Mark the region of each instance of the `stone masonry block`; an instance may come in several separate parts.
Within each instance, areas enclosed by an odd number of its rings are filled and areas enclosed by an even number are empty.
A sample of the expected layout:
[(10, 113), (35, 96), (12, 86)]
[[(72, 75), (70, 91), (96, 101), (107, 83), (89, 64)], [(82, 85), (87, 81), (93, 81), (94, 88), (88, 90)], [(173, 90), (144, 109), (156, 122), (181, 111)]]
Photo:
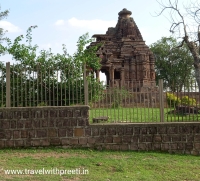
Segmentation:
[(50, 110), (50, 117), (52, 118), (56, 118), (57, 116), (57, 110)]
[(56, 127), (61, 128), (63, 127), (63, 120), (61, 119), (55, 119)]
[(131, 143), (130, 148), (130, 150), (135, 150), (133, 151), (138, 150), (138, 143)]
[(165, 126), (157, 126), (157, 133), (160, 134), (166, 134), (167, 132), (167, 127)]
[(25, 130), (21, 130), (21, 138), (27, 138), (28, 136), (27, 131)]
[(120, 150), (127, 151), (125, 150), (129, 150), (129, 145), (127, 144), (124, 144), (120, 145)]
[(102, 135), (106, 135), (106, 128), (104, 127), (100, 127), (99, 130), (99, 134)]
[(25, 128), (31, 128), (32, 127), (32, 123), (31, 120), (27, 120), (25, 121), (24, 122)]
[(58, 130), (54, 128), (49, 128), (48, 131), (48, 137), (52, 138), (53, 137), (57, 137), (58, 135)]
[(0, 140), (0, 148), (5, 148), (5, 141), (4, 140)]
[(67, 133), (67, 137), (73, 137), (73, 129), (71, 128), (66, 128)]
[(48, 127), (48, 120), (46, 119), (42, 120), (41, 119), (41, 123), (42, 125), (40, 126), (44, 127)]
[(48, 110), (44, 110), (43, 112), (44, 116), (44, 118), (49, 118), (49, 111)]
[(170, 134), (178, 134), (179, 130), (178, 132), (178, 127), (169, 126), (168, 128), (167, 126), (167, 133)]
[(64, 119), (63, 122), (63, 127), (70, 127), (71, 126), (71, 122), (70, 119)]
[(15, 128), (16, 128), (17, 123), (16, 122), (18, 121), (14, 120), (10, 120), (10, 128), (14, 129)]
[(80, 137), (84, 136), (84, 129), (82, 128), (74, 128), (74, 136), (76, 137)]
[(24, 121), (22, 120), (17, 120), (17, 128), (23, 128), (24, 126)]
[(21, 119), (21, 111), (15, 111), (13, 115), (14, 119)]
[(181, 141), (181, 136), (179, 135), (173, 135), (172, 138), (172, 142), (176, 142)]
[(25, 119), (29, 118), (29, 111), (23, 111), (22, 113), (22, 117)]
[(133, 135), (133, 127), (126, 127), (124, 130), (124, 134), (127, 135)]
[(161, 143), (153, 143), (153, 149), (156, 150), (161, 150)]
[(58, 129), (58, 137), (66, 137), (66, 129)]
[(113, 137), (113, 143), (122, 143), (122, 137), (120, 136), (116, 136), (118, 137)]
[(47, 130), (41, 129), (42, 130), (37, 130), (36, 133), (36, 137), (38, 138), (42, 138), (47, 137)]
[(132, 136), (130, 136), (124, 135), (123, 138), (123, 143), (131, 143), (132, 141)]
[(104, 137), (102, 136), (98, 136), (100, 137), (95, 137), (95, 143), (104, 143)]
[(70, 144), (74, 145), (78, 145), (78, 138), (71, 138), (70, 140)]
[(146, 143), (139, 143), (138, 145), (138, 149), (143, 151), (147, 150), (146, 145)]
[(153, 140), (155, 142), (161, 142), (162, 140), (162, 139), (161, 135), (154, 135)]
[(116, 135), (116, 128), (115, 128), (110, 127), (106, 129), (107, 135)]
[(65, 110), (59, 110), (59, 117), (66, 117), (67, 114)]
[(41, 142), (41, 146), (50, 146), (50, 142), (49, 139), (42, 139)]
[(31, 146), (41, 146), (41, 144), (40, 139), (35, 139), (37, 140), (32, 140), (31, 142)]
[(190, 126), (185, 126), (187, 125), (183, 126), (180, 126), (179, 129), (179, 133), (182, 134), (189, 134), (193, 132), (193, 128)]
[(5, 120), (1, 121), (1, 128), (4, 129), (9, 129), (10, 127), (10, 121), (8, 120)]
[(14, 146), (14, 140), (6, 140), (5, 143), (5, 147), (8, 148), (13, 148)]
[(69, 145), (70, 141), (70, 139), (68, 138), (62, 138), (61, 140), (61, 144), (67, 146), (65, 145)]
[(141, 129), (140, 127), (140, 134), (147, 134), (147, 128), (146, 127), (142, 127)]
[(91, 129), (92, 128), (88, 127), (86, 128), (85, 129), (85, 136), (88, 136), (86, 137), (91, 136)]
[(25, 145), (23, 140), (15, 140), (14, 143), (15, 147), (24, 147)]
[(88, 140), (86, 139), (88, 138), (79, 138), (79, 144), (82, 145), (86, 145)]
[(90, 144), (94, 144), (95, 142), (95, 138), (93, 137), (88, 137), (88, 143)]
[(157, 128), (155, 127), (148, 127), (147, 129), (147, 133), (150, 134), (156, 134), (157, 132)]
[(123, 135), (124, 134), (124, 130), (123, 127), (117, 127), (116, 130), (117, 135)]
[(113, 137), (111, 136), (107, 136), (104, 138), (104, 142), (107, 143), (112, 143), (113, 141)]
[(78, 124), (77, 125), (78, 121), (77, 123), (77, 118), (70, 118), (71, 124), (72, 127), (76, 127)]
[(14, 139), (18, 139), (21, 138), (21, 132), (18, 130), (14, 130), (13, 133), (13, 137)]
[(79, 110), (74, 110), (74, 117), (81, 117), (81, 111)]
[(99, 129), (95, 127), (92, 127), (92, 136), (98, 136), (99, 134)]
[(78, 124), (78, 126), (86, 126), (86, 120), (83, 118), (78, 118), (77, 122)]
[(61, 145), (61, 140), (58, 138), (50, 138), (49, 141), (50, 141), (50, 145), (55, 146)]

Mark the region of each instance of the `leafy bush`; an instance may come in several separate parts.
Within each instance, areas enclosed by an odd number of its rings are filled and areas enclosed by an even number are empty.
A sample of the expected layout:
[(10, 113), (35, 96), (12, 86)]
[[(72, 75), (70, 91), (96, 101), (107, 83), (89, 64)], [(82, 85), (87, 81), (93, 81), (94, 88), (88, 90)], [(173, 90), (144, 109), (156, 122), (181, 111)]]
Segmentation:
[(167, 100), (168, 106), (173, 107), (174, 107), (180, 104), (186, 106), (192, 106), (196, 105), (196, 100), (194, 98), (190, 98), (187, 96), (183, 96), (181, 99), (176, 96), (175, 95), (171, 93), (167, 93)]
[(180, 98), (179, 98), (172, 93), (167, 93), (167, 100), (168, 106), (173, 107), (177, 106), (181, 101)]
[(42, 102), (37, 105), (38, 106), (47, 106), (49, 105), (45, 102)]
[(181, 104), (184, 105), (188, 106), (192, 106), (196, 105), (196, 100), (194, 98), (190, 98), (187, 96), (185, 96), (181, 98)]

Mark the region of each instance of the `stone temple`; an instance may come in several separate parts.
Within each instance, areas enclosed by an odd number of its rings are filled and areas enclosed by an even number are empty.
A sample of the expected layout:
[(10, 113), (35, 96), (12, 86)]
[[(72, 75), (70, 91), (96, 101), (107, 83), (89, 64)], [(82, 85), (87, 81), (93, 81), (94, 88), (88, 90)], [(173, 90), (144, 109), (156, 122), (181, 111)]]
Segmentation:
[(93, 46), (99, 43), (102, 43), (102, 45), (97, 52), (97, 56), (101, 57), (101, 69), (96, 72), (97, 78), (99, 78), (99, 71), (105, 73), (107, 85), (110, 87), (125, 87), (133, 91), (144, 91), (150, 87), (156, 87), (155, 78), (155, 73), (154, 64), (155, 62), (153, 54), (145, 43), (141, 34), (133, 18), (129, 16), (133, 13), (125, 8), (117, 14), (119, 15), (118, 21), (116, 27), (112, 27), (108, 28), (106, 34), (96, 34), (92, 36), (97, 40), (89, 45)]

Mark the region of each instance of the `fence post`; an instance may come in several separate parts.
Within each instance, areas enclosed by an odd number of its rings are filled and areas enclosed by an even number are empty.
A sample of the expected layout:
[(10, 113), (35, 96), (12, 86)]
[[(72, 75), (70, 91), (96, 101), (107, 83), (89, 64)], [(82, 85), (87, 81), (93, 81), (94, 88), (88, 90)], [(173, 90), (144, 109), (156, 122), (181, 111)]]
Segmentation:
[(159, 79), (159, 98), (160, 112), (160, 121), (163, 122), (164, 122), (164, 103), (163, 88), (163, 79)]
[(6, 65), (6, 107), (10, 107), (11, 106), (10, 101), (10, 62), (7, 62)]
[(88, 105), (88, 83), (86, 75), (86, 65), (84, 62), (83, 69), (84, 73), (83, 71), (84, 84), (84, 105)]

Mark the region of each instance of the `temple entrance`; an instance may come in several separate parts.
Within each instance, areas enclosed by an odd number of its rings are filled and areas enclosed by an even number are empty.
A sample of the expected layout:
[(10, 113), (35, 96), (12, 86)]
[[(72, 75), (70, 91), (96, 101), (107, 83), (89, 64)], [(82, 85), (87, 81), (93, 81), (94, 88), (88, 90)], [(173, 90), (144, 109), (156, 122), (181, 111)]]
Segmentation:
[(103, 82), (103, 85), (107, 85), (107, 79), (106, 74), (101, 71), (100, 72), (100, 81)]
[(114, 73), (114, 79), (118, 79), (119, 81), (120, 77), (120, 72), (115, 70)]

